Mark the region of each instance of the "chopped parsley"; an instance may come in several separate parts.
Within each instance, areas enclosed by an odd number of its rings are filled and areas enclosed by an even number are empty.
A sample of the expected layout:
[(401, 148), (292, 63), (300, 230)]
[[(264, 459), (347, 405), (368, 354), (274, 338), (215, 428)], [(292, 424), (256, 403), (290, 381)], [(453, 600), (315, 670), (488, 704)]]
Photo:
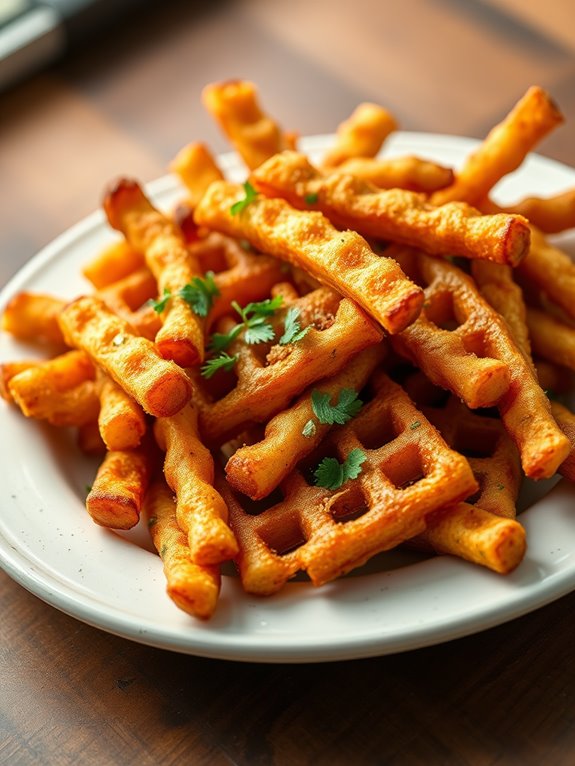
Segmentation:
[(409, 428), (411, 429), (409, 430), (415, 430), (421, 426), (421, 421), (417, 420), (410, 424)]
[(148, 305), (150, 305), (156, 313), (160, 313), (164, 311), (166, 307), (168, 301), (171, 297), (171, 292), (168, 288), (164, 288), (162, 297), (157, 300), (151, 299), (148, 301)]
[(310, 193), (306, 195), (305, 195), (304, 199), (306, 204), (311, 205), (316, 204), (319, 196), (318, 193)]
[[(195, 314), (201, 317), (206, 317), (212, 305), (214, 298), (220, 294), (219, 290), (214, 280), (214, 273), (210, 271), (206, 273), (204, 278), (198, 277), (194, 277), (190, 283), (188, 283), (174, 294), (188, 303)], [(167, 303), (172, 296), (171, 291), (165, 287), (162, 297), (157, 300), (150, 300), (149, 303), (158, 314), (165, 310)]]
[(357, 397), (357, 392), (352, 389), (342, 389), (339, 394), (338, 402), (332, 405), (330, 402), (330, 394), (314, 389), (312, 392), (311, 401), (313, 411), (320, 423), (332, 425), (335, 424), (343, 425), (358, 414), (363, 404)]
[(238, 201), (230, 207), (230, 214), (233, 216), (238, 215), (252, 202), (258, 197), (258, 193), (250, 183), (248, 180), (243, 185), (245, 195), (244, 199)]
[(350, 479), (354, 479), (358, 477), (362, 470), (361, 465), (367, 459), (365, 454), (360, 448), (355, 448), (349, 454), (344, 462), (340, 463), (337, 459), (328, 457), (324, 458), (317, 468), (314, 473), (316, 485), (331, 490), (339, 489), (342, 485)]
[(288, 309), (284, 324), (284, 332), (279, 341), (280, 346), (298, 342), (304, 338), (311, 328), (309, 325), (302, 329), (299, 321), (299, 317), (302, 311), (297, 307), (293, 306)]
[(275, 298), (249, 304), (242, 309), (236, 301), (232, 302), (232, 306), (239, 315), (242, 321), (234, 326), (228, 333), (214, 333), (211, 340), (210, 349), (216, 352), (224, 351), (239, 335), (243, 330), (245, 342), (252, 345), (273, 340), (275, 335), (272, 325), (266, 319), (271, 316), (280, 308), (283, 302), (282, 296), (276, 296)]
[(206, 378), (210, 378), (217, 372), (221, 370), (230, 371), (232, 370), (237, 360), (237, 356), (235, 355), (231, 356), (224, 352), (223, 351), (220, 355), (211, 359), (207, 360), (201, 369), (201, 375)]

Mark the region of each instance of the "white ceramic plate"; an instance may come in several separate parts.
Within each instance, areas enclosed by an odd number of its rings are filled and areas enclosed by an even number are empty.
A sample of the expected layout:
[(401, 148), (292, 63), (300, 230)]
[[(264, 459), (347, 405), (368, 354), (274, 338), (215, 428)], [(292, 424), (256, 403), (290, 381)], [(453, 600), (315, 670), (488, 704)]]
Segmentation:
[[(506, 578), (447, 556), (421, 560), (389, 554), (379, 556), (375, 567), (316, 590), (307, 582), (290, 582), (279, 595), (264, 600), (244, 595), (235, 576), (225, 576), (218, 612), (208, 624), (201, 624), (178, 610), (165, 595), (161, 560), (146, 548), (144, 532), (121, 536), (93, 525), (83, 506), (86, 485), (91, 482), (95, 466), (77, 454), (71, 436), (24, 420), (15, 409), (0, 402), (0, 417), (2, 482), (0, 488), (0, 563), (13, 578), (46, 602), (79, 619), (114, 634), (159, 647), (202, 656), (249, 661), (309, 662), (373, 656), (429, 645), (480, 631), (537, 608), (575, 589), (575, 489), (562, 482), (523, 514), (529, 542), (527, 557), (516, 572)], [(97, 212), (64, 234), (26, 265), (1, 294), (0, 310), (18, 290), (36, 290), (71, 298), (87, 289), (79, 268), (113, 238)], [(533, 155), (519, 172), (499, 185), (499, 198), (511, 202), (529, 193), (550, 194), (575, 185), (575, 170)], [(476, 143), (467, 139), (433, 135), (400, 133), (389, 140), (384, 154), (416, 154), (457, 167)], [(166, 177), (151, 185), (149, 192), (166, 209), (182, 194), (174, 178)], [(32, 351), (4, 335), (0, 339), (0, 360), (28, 357)], [(329, 137), (309, 138), (303, 147), (313, 156), (327, 146)], [(231, 178), (243, 179), (243, 170), (231, 155), (221, 161)], [(571, 247), (574, 240), (564, 236), (564, 244)]]

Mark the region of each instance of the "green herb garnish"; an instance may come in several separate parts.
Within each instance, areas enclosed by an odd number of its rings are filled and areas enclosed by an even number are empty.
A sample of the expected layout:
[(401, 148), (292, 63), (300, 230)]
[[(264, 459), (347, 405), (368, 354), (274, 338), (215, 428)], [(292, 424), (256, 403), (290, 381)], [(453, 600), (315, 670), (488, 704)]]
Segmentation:
[(310, 193), (306, 195), (305, 195), (304, 199), (306, 204), (311, 205), (316, 204), (319, 196), (318, 193)]
[(343, 425), (358, 414), (363, 404), (357, 397), (357, 392), (352, 389), (342, 389), (339, 394), (339, 398), (337, 404), (330, 404), (331, 394), (315, 389), (312, 392), (311, 402), (313, 411), (320, 423), (332, 425), (335, 424)]
[(421, 426), (421, 421), (417, 420), (410, 424), (409, 428), (411, 429), (409, 430), (415, 430)]
[(362, 471), (361, 465), (366, 460), (366, 456), (361, 449), (355, 448), (350, 452), (345, 461), (341, 464), (336, 458), (324, 458), (317, 468), (314, 473), (316, 485), (322, 487), (332, 490), (338, 489), (346, 482), (350, 479), (355, 479)]
[(301, 313), (299, 308), (294, 306), (289, 308), (286, 315), (284, 325), (284, 332), (279, 341), (279, 345), (286, 345), (290, 343), (295, 343), (304, 338), (311, 328), (309, 325), (302, 329), (298, 320)]
[(206, 378), (210, 378), (217, 372), (221, 370), (230, 371), (232, 370), (237, 360), (237, 356), (235, 355), (231, 356), (224, 352), (218, 356), (208, 360), (206, 362), (201, 369), (201, 375)]
[(157, 300), (151, 299), (148, 301), (148, 305), (150, 305), (156, 313), (160, 313), (164, 311), (166, 307), (168, 301), (171, 297), (171, 292), (168, 288), (164, 288), (162, 297)]
[(243, 330), (245, 343), (253, 345), (273, 340), (275, 334), (272, 326), (266, 319), (271, 316), (280, 308), (283, 302), (282, 295), (274, 298), (259, 302), (252, 302), (242, 309), (236, 301), (232, 302), (232, 306), (242, 319), (241, 323), (236, 324), (228, 333), (216, 333), (212, 335), (210, 349), (216, 352), (224, 351), (239, 335)]
[(250, 183), (248, 180), (243, 185), (245, 193), (245, 197), (232, 205), (230, 209), (230, 214), (233, 216), (238, 215), (252, 202), (258, 197), (258, 193)]
[(195, 314), (201, 317), (206, 317), (212, 305), (214, 298), (221, 294), (214, 280), (214, 273), (210, 271), (205, 274), (203, 279), (199, 277), (194, 277), (191, 282), (187, 284), (178, 291), (178, 295), (189, 304)]

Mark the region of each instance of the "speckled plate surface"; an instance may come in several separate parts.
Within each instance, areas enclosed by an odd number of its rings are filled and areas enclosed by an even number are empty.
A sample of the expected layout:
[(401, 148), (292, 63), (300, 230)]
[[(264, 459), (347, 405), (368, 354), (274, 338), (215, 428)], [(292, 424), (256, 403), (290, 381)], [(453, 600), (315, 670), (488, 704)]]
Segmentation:
[[(95, 466), (76, 451), (72, 436), (26, 420), (13, 408), (0, 401), (0, 440), (2, 480), (0, 486), (0, 564), (16, 581), (48, 603), (89, 624), (136, 641), (176, 651), (209, 657), (262, 662), (309, 662), (366, 657), (417, 648), (477, 632), (541, 607), (575, 588), (575, 488), (562, 481), (522, 514), (530, 545), (526, 558), (516, 572), (505, 578), (450, 557), (420, 559), (397, 553), (382, 554), (366, 569), (318, 590), (306, 582), (292, 582), (273, 598), (259, 599), (244, 595), (235, 576), (224, 576), (221, 600), (213, 620), (203, 625), (178, 610), (165, 595), (161, 560), (151, 552), (145, 529), (121, 535), (94, 526), (83, 506), (86, 485), (92, 481)], [(44, 291), (71, 299), (87, 289), (79, 268), (113, 238), (100, 213), (95, 213), (57, 239), (27, 264), (1, 293), (0, 308), (20, 290)], [(511, 202), (529, 193), (550, 194), (575, 185), (575, 170), (534, 155), (496, 190), (498, 199)], [(467, 139), (428, 134), (398, 133), (387, 142), (385, 154), (416, 154), (457, 167), (476, 143)], [(175, 179), (167, 176), (148, 187), (158, 204), (168, 209), (182, 193)], [(34, 351), (3, 334), (0, 338), (0, 360), (29, 357)], [(328, 145), (329, 137), (309, 137), (302, 146), (313, 156)], [(221, 161), (231, 178), (242, 179), (243, 171), (233, 156), (227, 154)], [(564, 235), (561, 242), (573, 251), (574, 236)]]

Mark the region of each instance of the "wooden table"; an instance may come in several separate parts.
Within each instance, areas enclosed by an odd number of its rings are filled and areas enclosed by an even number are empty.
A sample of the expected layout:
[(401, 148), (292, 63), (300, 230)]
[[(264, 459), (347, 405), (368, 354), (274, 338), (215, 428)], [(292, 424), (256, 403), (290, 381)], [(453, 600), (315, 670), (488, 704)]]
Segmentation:
[[(162, 174), (178, 148), (193, 138), (207, 140), (216, 151), (227, 146), (199, 104), (199, 91), (205, 82), (239, 75), (258, 82), (266, 108), (286, 127), (305, 133), (330, 132), (362, 99), (380, 102), (396, 114), (403, 128), (482, 137), (532, 82), (548, 88), (570, 121), (542, 144), (541, 152), (575, 166), (575, 42), (572, 0), (538, 2), (429, 0), (329, 2), (325, 0), (248, 0), (241, 2), (162, 3), (162, 10), (148, 11), (41, 76), (0, 97), (0, 282), (4, 283), (39, 247), (97, 206), (104, 183), (121, 172), (147, 180)], [(2, 575), (0, 635), (0, 762), (11, 765), (38, 764), (314, 764), (571, 765), (575, 759), (575, 593), (521, 619), (471, 637), (404, 654), (354, 662), (300, 666), (242, 664), (194, 658), (135, 644), (84, 625), (48, 606)]]

